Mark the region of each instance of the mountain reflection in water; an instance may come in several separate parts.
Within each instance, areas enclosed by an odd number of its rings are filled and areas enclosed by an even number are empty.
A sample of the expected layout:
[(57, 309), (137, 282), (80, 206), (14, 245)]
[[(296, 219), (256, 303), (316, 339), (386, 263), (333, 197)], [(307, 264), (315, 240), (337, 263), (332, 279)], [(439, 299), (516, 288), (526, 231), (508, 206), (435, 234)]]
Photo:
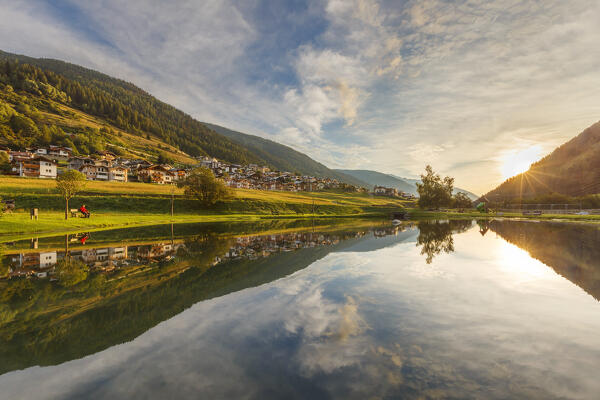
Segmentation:
[[(2, 282), (0, 341), (0, 398), (420, 398), (595, 398), (600, 389), (596, 374), (600, 358), (598, 284), (600, 267), (598, 227), (587, 225), (493, 220), (417, 221), (394, 227), (380, 221), (315, 227), (289, 222), (269, 227), (262, 233), (247, 226), (235, 228), (189, 226), (138, 231), (131, 237), (124, 232), (92, 233), (82, 245), (79, 237), (40, 239), (38, 243), (18, 242), (7, 247), (3, 263), (13, 278)], [(62, 265), (69, 260), (86, 273), (77, 279), (63, 279)]]
[[(195, 235), (175, 236), (180, 227), (172, 227), (171, 236), (150, 243), (95, 247), (94, 237), (110, 241), (111, 236), (105, 233), (70, 235), (63, 237), (44, 239), (46, 248), (41, 248), (38, 239), (17, 243), (14, 247), (32, 247), (27, 251), (5, 254), (2, 264), (8, 271), (9, 280), (2, 285), (1, 299), (4, 307), (10, 311), (0, 324), (0, 373), (33, 365), (55, 364), (96, 352), (112, 345), (133, 339), (154, 325), (177, 314), (198, 301), (272, 281), (301, 269), (332, 251), (367, 235), (380, 238), (411, 229), (410, 225), (399, 227), (370, 222), (360, 230), (328, 226), (313, 231), (272, 233), (267, 235), (244, 235), (216, 234), (210, 226), (195, 226)], [(83, 246), (81, 237), (87, 238)], [(62, 248), (52, 248), (60, 243)]]
[(494, 220), (489, 223), (489, 228), (507, 241), (527, 251), (534, 258), (552, 268), (558, 273), (586, 291), (596, 299), (600, 301), (600, 230), (596, 224), (569, 224), (553, 222), (542, 222)]

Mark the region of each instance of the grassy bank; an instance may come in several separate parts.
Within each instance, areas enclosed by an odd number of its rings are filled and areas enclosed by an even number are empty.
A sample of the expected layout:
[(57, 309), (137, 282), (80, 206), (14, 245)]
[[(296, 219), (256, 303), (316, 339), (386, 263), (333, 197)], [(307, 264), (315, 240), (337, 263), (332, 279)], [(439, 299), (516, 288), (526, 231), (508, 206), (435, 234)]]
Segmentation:
[[(235, 196), (208, 209), (201, 207), (197, 201), (184, 197), (182, 190), (175, 187), (143, 183), (87, 182), (85, 190), (70, 201), (70, 208), (76, 208), (83, 204), (92, 211), (92, 219), (76, 218), (64, 220), (64, 200), (56, 193), (54, 180), (32, 179), (13, 177), (0, 177), (0, 196), (4, 199), (15, 199), (16, 212), (0, 217), (0, 237), (17, 237), (27, 234), (48, 234), (167, 223), (247, 220), (271, 218), (326, 217), (385, 216), (405, 205), (403, 201), (354, 193), (316, 192), (284, 192), (245, 190), (235, 190)], [(28, 212), (29, 208), (40, 208), (39, 220), (30, 221)], [(174, 197), (174, 217), (170, 217), (171, 201)]]
[[(350, 218), (356, 219), (357, 215), (337, 215), (333, 216), (313, 215), (279, 215), (275, 216), (254, 214), (224, 214), (220, 215), (182, 214), (173, 216), (162, 214), (123, 213), (115, 214), (97, 214), (90, 218), (74, 218), (64, 219), (64, 214), (57, 212), (48, 212), (40, 215), (38, 220), (30, 220), (28, 213), (14, 213), (3, 216), (0, 220), (0, 241), (5, 242), (28, 238), (32, 235), (39, 237), (52, 236), (58, 234), (81, 232), (90, 232), (116, 228), (135, 227), (175, 223), (179, 224), (184, 223), (260, 223), (272, 220), (310, 220), (317, 218), (328, 220)], [(381, 217), (381, 214), (364, 214), (363, 217)]]

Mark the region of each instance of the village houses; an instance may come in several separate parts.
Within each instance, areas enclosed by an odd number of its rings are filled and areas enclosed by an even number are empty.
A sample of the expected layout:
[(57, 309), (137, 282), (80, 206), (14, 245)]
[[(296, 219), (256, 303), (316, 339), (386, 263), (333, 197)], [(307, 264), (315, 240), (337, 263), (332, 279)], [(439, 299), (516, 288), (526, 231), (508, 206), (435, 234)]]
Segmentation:
[(69, 147), (57, 146), (51, 145), (48, 147), (42, 147), (31, 149), (32, 153), (38, 156), (49, 157), (47, 158), (58, 160), (66, 160), (70, 157), (72, 153), (72, 149)]
[(129, 169), (126, 167), (112, 162), (106, 159), (97, 160), (87, 157), (72, 157), (68, 163), (68, 168), (71, 169), (77, 170), (85, 175), (88, 180), (114, 181), (121, 182), (127, 182)]
[[(222, 162), (212, 157), (199, 157), (197, 166), (190, 168), (174, 167), (170, 165), (155, 165), (143, 159), (131, 159), (120, 157), (109, 151), (101, 151), (92, 156), (70, 156), (71, 148), (52, 145), (46, 148), (38, 148), (23, 152), (6, 149), (12, 165), (12, 174), (23, 176), (57, 178), (57, 164), (55, 160), (66, 160), (66, 168), (76, 170), (84, 174), (88, 180), (126, 182), (132, 180), (161, 184), (173, 184), (186, 178), (194, 168), (203, 167), (210, 169), (217, 178), (223, 179), (226, 185), (233, 188), (261, 190), (288, 191), (314, 191), (343, 188), (345, 190), (358, 191), (362, 188), (341, 183), (334, 179), (306, 175), (302, 176), (283, 171), (272, 171), (269, 167), (256, 164), (242, 165)], [(398, 195), (385, 192), (386, 188), (376, 189), (376, 194), (387, 195)]]
[(159, 165), (152, 165), (147, 167), (143, 167), (137, 170), (138, 180), (148, 182), (162, 184), (168, 184), (173, 183), (174, 179), (173, 174), (169, 169), (163, 166)]
[(384, 196), (397, 197), (398, 195), (398, 190), (395, 188), (389, 188), (382, 186), (375, 186), (372, 192), (376, 195)]

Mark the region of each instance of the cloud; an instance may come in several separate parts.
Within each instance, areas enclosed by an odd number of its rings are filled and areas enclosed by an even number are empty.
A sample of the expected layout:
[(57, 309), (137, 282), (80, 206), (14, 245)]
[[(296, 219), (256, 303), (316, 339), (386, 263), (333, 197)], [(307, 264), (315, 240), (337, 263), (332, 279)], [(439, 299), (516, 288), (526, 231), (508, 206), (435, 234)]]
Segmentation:
[(338, 91), (341, 105), (340, 106), (340, 112), (343, 116), (346, 122), (347, 126), (349, 126), (353, 124), (357, 116), (357, 112), (359, 97), (359, 92), (356, 88), (352, 88), (347, 85), (344, 81), (340, 81), (334, 86)]
[[(443, 174), (454, 174), (458, 185), (481, 193), (502, 180), (498, 156), (525, 142), (539, 143), (544, 154), (598, 120), (597, 104), (600, 75), (599, 69), (600, 5), (594, 0), (527, 2), (510, 0), (455, 2), (438, 0), (391, 2), (368, 0), (308, 0), (306, 4), (283, 4), (265, 9), (261, 2), (241, 3), (227, 0), (159, 2), (107, 0), (103, 1), (23, 2), (0, 0), (0, 48), (33, 56), (54, 57), (81, 64), (130, 81), (197, 118), (273, 139), (295, 147), (332, 167), (372, 168), (389, 173), (417, 175), (428, 161)], [(484, 166), (478, 175), (452, 167), (468, 161), (478, 161)]]
[(414, 4), (410, 10), (411, 21), (415, 26), (420, 27), (426, 24), (428, 20), (424, 10), (422, 4)]

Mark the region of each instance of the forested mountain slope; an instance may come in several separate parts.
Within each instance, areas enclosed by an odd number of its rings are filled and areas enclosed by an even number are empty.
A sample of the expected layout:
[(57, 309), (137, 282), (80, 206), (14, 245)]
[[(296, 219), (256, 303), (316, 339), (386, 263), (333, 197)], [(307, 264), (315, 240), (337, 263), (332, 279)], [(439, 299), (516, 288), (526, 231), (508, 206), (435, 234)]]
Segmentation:
[(569, 196), (582, 196), (600, 193), (600, 121), (586, 129), (577, 136), (559, 147), (551, 153), (532, 165), (528, 171), (510, 178), (495, 189), (486, 194), (487, 199), (503, 199), (508, 200), (523, 197), (535, 197), (552, 193), (557, 193)]
[[(2, 139), (20, 146), (44, 145), (49, 135), (43, 131), (43, 113), (61, 114), (56, 102), (102, 119), (118, 129), (135, 134), (154, 137), (193, 156), (208, 154), (227, 161), (242, 163), (263, 162), (244, 148), (211, 130), (188, 115), (157, 99), (131, 84), (85, 68), (57, 60), (37, 59), (0, 52), (0, 81), (2, 93), (0, 116)], [(60, 127), (52, 134), (57, 137), (63, 136), (58, 131)], [(39, 113), (29, 113), (32, 105)], [(72, 144), (77, 148), (77, 143), (71, 139)]]

